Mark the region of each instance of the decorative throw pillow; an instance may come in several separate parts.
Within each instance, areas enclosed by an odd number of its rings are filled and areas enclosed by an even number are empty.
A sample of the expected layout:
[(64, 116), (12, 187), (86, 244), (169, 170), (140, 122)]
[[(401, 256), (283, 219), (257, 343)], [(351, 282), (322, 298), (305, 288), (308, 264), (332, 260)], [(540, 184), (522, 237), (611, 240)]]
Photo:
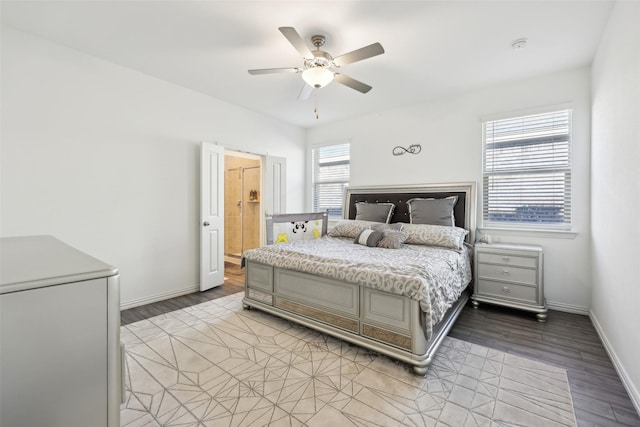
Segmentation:
[(340, 237), (355, 238), (361, 230), (369, 228), (375, 223), (370, 221), (348, 220), (340, 220), (327, 234), (332, 237)]
[(457, 227), (444, 226), (424, 224), (404, 224), (402, 232), (407, 236), (405, 243), (444, 247), (446, 248), (459, 249), (463, 248), (465, 236), (468, 234), (468, 230)]
[(383, 238), (378, 242), (377, 246), (381, 248), (394, 249), (399, 249), (404, 242), (406, 241), (407, 237), (405, 234), (399, 231), (387, 230), (383, 232)]
[(370, 228), (377, 231), (383, 231), (383, 232), (388, 230), (395, 231), (401, 231), (404, 224), (400, 223), (388, 224), (376, 224), (371, 224)]
[(457, 195), (440, 199), (426, 198), (428, 199), (417, 198), (411, 199), (407, 201), (410, 218), (410, 223), (415, 224), (425, 224), (449, 226), (455, 226), (455, 221), (453, 209), (458, 199)]
[(356, 206), (356, 215), (355, 219), (358, 220), (371, 221), (383, 223), (388, 223), (392, 217), (395, 206), (393, 203), (376, 203), (358, 202), (354, 205)]
[(356, 237), (354, 243), (370, 247), (376, 247), (378, 243), (383, 237), (383, 232), (369, 229), (363, 229)]

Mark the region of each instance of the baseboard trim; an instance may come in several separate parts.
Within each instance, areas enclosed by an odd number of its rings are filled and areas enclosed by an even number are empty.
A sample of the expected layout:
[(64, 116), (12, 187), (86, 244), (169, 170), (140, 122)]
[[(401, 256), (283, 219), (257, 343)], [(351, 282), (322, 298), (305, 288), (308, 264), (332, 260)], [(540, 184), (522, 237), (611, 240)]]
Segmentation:
[(632, 382), (620, 361), (615, 351), (608, 340), (601, 326), (592, 310), (589, 311), (589, 316), (602, 342), (607, 353), (612, 361), (615, 368), (638, 414), (640, 414), (640, 393)]
[(168, 292), (162, 294), (158, 294), (148, 297), (128, 301), (120, 303), (120, 311), (125, 310), (131, 308), (164, 300), (196, 292), (200, 290), (199, 285), (194, 285), (192, 286)]
[(549, 301), (547, 301), (547, 306), (549, 309), (554, 310), (571, 313), (575, 314), (588, 315), (590, 314), (590, 309), (587, 307), (578, 306), (569, 304)]

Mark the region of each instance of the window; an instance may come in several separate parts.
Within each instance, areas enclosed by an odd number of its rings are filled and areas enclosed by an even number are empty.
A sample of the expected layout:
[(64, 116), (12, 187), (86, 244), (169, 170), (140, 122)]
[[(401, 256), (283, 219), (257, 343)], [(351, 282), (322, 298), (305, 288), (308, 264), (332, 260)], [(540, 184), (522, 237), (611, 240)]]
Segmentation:
[(312, 208), (314, 212), (329, 210), (329, 219), (338, 219), (342, 218), (342, 210), (344, 193), (345, 189), (349, 182), (350, 174), (350, 143), (343, 143), (342, 144), (322, 146), (313, 148), (312, 153), (312, 189), (313, 195)]
[(571, 110), (564, 110), (546, 113), (485, 122), (483, 126), (484, 139), (483, 148), (483, 218), (485, 226), (497, 225), (502, 226), (511, 224), (547, 228), (567, 228), (571, 222), (571, 164), (570, 160), (571, 122)]

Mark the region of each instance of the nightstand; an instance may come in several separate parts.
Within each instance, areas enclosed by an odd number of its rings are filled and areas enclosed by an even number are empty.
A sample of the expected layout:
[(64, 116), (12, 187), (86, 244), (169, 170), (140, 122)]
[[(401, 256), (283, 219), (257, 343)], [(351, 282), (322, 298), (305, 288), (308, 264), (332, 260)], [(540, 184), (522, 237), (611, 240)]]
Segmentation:
[(471, 298), (474, 308), (477, 308), (480, 302), (485, 302), (535, 312), (538, 320), (543, 323), (546, 319), (548, 310), (544, 296), (543, 279), (543, 250), (540, 246), (525, 245), (476, 243), (474, 251), (474, 293)]

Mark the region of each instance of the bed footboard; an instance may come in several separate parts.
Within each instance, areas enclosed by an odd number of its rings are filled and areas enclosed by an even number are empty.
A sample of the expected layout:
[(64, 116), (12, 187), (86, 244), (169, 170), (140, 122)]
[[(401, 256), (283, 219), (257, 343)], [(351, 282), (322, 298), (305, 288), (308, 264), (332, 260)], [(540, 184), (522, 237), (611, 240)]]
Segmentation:
[(402, 295), (383, 292), (354, 284), (275, 267), (247, 260), (245, 267), (245, 296), (242, 303), (245, 308), (253, 307), (404, 362), (412, 366), (416, 374), (425, 375), (435, 352), (469, 298), (466, 291), (435, 328), (429, 341), (425, 338), (422, 325), (422, 315), (418, 302)]

